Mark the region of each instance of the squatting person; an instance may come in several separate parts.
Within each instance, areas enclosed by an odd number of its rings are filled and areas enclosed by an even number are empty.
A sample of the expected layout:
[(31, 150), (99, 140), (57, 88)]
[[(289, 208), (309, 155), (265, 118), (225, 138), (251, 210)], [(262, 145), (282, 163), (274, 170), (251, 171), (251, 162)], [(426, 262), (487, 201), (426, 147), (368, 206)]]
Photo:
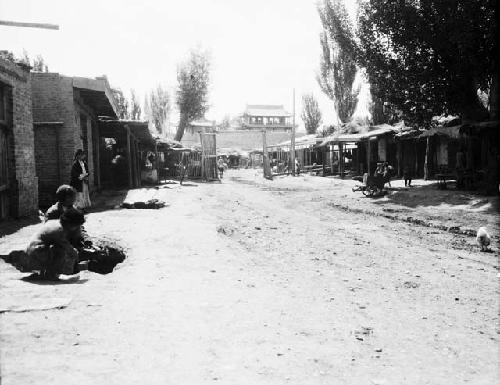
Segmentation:
[(56, 192), (56, 196), (57, 202), (49, 208), (45, 214), (45, 221), (59, 219), (63, 213), (69, 209), (74, 207), (76, 200), (77, 193), (75, 189), (68, 185), (61, 185)]
[[(60, 220), (50, 220), (46, 222), (40, 230), (35, 233), (28, 246), (23, 258), (20, 262), (23, 271), (39, 271), (39, 278), (50, 280), (57, 280), (60, 274), (71, 275), (79, 272), (78, 259), (78, 252), (72, 244), (74, 240), (80, 238), (82, 226), (85, 221), (83, 213), (75, 208), (70, 208), (61, 214)], [(84, 263), (80, 268), (85, 269)]]

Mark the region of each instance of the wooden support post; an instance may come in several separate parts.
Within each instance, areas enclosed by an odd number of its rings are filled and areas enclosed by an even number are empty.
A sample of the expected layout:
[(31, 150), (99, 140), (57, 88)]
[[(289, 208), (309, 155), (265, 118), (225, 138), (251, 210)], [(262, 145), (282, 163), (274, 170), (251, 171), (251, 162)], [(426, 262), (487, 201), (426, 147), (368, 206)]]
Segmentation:
[(338, 143), (339, 152), (338, 171), (340, 176), (342, 179), (344, 176), (344, 162), (343, 143), (341, 142)]
[(130, 129), (128, 125), (126, 125), (126, 129), (127, 133), (126, 132), (127, 141), (126, 154), (127, 154), (128, 174), (128, 182), (129, 188), (133, 188), (133, 182), (132, 167), (131, 146), (131, 138)]
[(418, 139), (415, 139), (414, 143), (415, 159), (415, 166), (414, 173), (413, 173), (415, 177), (418, 177)]
[(371, 173), (371, 142), (368, 138), (367, 144), (366, 159), (367, 168), (367, 172), (370, 177)]
[(397, 169), (397, 175), (400, 177), (402, 174), (402, 142), (399, 140), (397, 140), (396, 142), (397, 152), (396, 150)]
[(424, 180), (428, 180), (430, 177), (430, 172), (429, 168), (431, 167), (429, 166), (430, 160), (430, 138), (429, 135), (426, 139), (426, 150), (424, 164)]
[(94, 166), (96, 170), (96, 183), (98, 191), (102, 190), (101, 189), (101, 178), (100, 155), (101, 145), (102, 139), (100, 135), (99, 125), (97, 123), (95, 126), (95, 134), (93, 139), (97, 142), (95, 147), (96, 151), (95, 157), (96, 163)]
[(135, 145), (135, 151), (136, 157), (135, 155), (136, 160), (135, 165), (136, 163), (136, 175), (137, 187), (141, 187), (141, 160), (139, 146), (139, 142), (137, 139), (134, 141)]
[(155, 164), (154, 166), (157, 172), (157, 184), (159, 184), (161, 180), (160, 179), (159, 159), (158, 154), (158, 144), (156, 140), (155, 141)]
[(201, 178), (204, 180), (206, 180), (206, 170), (205, 159), (205, 155), (204, 136), (203, 138), (204, 133), (202, 132), (200, 132), (200, 136), (201, 150)]
[(290, 161), (291, 165), (292, 175), (295, 176), (295, 89), (293, 89), (293, 111), (292, 132), (291, 138), (290, 157)]
[(270, 167), (268, 154), (266, 129), (264, 128), (262, 132), (263, 134), (263, 173), (264, 177), (268, 179), (272, 179), (272, 173)]

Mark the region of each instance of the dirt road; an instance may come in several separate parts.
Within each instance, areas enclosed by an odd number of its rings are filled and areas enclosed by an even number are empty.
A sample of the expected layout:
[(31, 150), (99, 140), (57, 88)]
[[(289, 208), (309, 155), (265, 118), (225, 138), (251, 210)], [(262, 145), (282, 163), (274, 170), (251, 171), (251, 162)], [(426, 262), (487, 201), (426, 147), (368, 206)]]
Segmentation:
[[(265, 181), (250, 172), (229, 172), (222, 184), (202, 184), (151, 190), (154, 195), (167, 201), (170, 206), (159, 210), (112, 210), (89, 214), (86, 227), (91, 235), (104, 235), (118, 240), (128, 248), (128, 259), (108, 276), (85, 272), (76, 284), (41, 285), (19, 280), (23, 275), (0, 261), (1, 302), (20, 304), (19, 311), (41, 304), (60, 304), (59, 309), (1, 313), (0, 346), (2, 384), (280, 384), (491, 384), (500, 381), (498, 366), (498, 253), (479, 253), (473, 246), (473, 238), (339, 208), (331, 193), (332, 181), (311, 177)], [(0, 253), (21, 246), (33, 230), (34, 225), (1, 239)]]

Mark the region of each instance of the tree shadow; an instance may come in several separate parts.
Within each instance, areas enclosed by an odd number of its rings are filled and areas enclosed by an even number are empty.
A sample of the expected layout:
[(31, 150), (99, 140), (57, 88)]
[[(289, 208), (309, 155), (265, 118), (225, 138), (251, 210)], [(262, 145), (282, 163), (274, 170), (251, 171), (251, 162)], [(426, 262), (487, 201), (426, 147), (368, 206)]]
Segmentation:
[(14, 219), (9, 219), (4, 221), (0, 221), (0, 238), (14, 233), (25, 227), (41, 223), (40, 217), (36, 216), (31, 216), (26, 218)]
[(475, 191), (469, 191), (457, 190), (456, 188), (438, 189), (438, 182), (425, 184), (409, 187), (393, 187), (387, 189), (389, 193), (382, 197), (373, 200), (373, 203), (380, 205), (394, 204), (410, 208), (439, 206), (443, 204), (453, 206), (465, 206), (479, 210), (488, 205), (489, 211), (491, 207), (497, 211), (499, 210), (499, 198), (493, 196), (487, 197)]
[(87, 210), (86, 213), (97, 213), (112, 210), (118, 208), (120, 208), (126, 197), (129, 191), (127, 188), (123, 190), (104, 190), (100, 192), (93, 197), (92, 207)]

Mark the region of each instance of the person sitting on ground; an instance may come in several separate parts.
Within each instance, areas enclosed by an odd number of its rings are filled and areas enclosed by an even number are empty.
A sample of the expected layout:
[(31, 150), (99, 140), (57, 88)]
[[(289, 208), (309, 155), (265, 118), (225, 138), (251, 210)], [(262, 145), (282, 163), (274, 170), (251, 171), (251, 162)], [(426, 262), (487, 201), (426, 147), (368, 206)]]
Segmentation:
[(73, 247), (72, 242), (81, 237), (81, 232), (82, 226), (85, 221), (83, 213), (75, 208), (70, 208), (61, 214), (60, 220), (50, 220), (46, 222), (40, 230), (35, 233), (26, 250), (25, 256), (20, 263), (23, 271), (39, 272), (38, 279), (57, 280), (61, 274), (69, 275), (76, 274), (79, 270), (86, 269), (85, 263), (78, 264), (78, 251)]
[(45, 214), (45, 221), (59, 219), (64, 212), (71, 208), (73, 208), (76, 200), (76, 190), (72, 187), (68, 185), (61, 185), (56, 192), (56, 196), (57, 202), (49, 208)]

